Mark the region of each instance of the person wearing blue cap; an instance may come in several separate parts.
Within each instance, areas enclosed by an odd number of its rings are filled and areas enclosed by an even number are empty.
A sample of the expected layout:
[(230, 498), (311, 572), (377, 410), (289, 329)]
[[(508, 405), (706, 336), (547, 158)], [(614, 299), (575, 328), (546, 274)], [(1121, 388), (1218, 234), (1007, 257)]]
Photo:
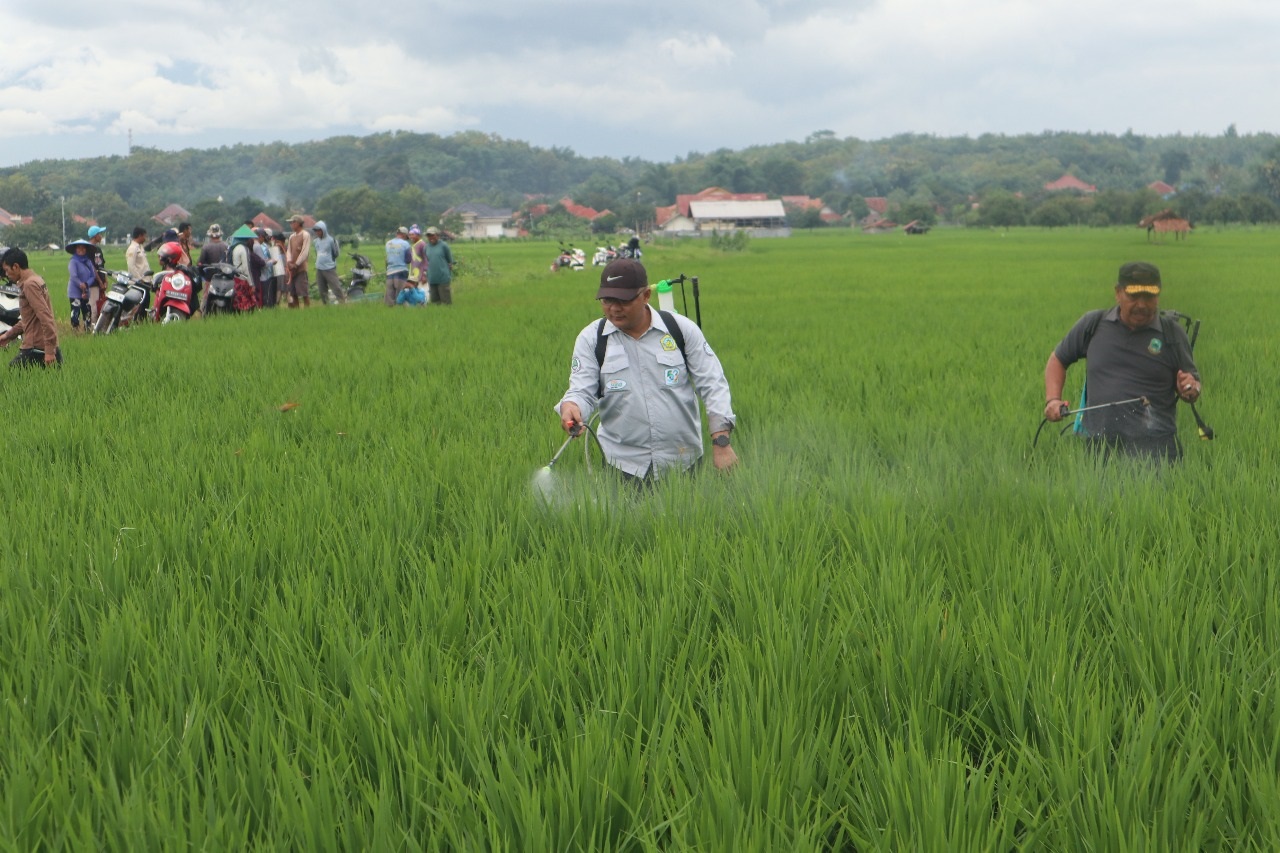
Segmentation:
[(108, 279), (107, 274), (105, 260), (101, 247), (107, 228), (95, 225), (89, 228), (87, 233), (89, 241), (92, 247), (89, 251), (90, 258), (96, 271), (96, 284), (91, 286), (88, 299), (90, 312), (89, 329), (95, 323), (100, 310), (100, 306)]

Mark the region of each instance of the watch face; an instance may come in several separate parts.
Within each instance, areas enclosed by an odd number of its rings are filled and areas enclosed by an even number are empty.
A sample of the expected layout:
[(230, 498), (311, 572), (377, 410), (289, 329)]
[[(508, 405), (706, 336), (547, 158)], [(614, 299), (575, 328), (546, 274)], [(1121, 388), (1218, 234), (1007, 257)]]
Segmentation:
[(728, 447), (730, 444), (730, 439), (728, 435), (722, 435), (713, 439), (712, 444), (718, 447)]

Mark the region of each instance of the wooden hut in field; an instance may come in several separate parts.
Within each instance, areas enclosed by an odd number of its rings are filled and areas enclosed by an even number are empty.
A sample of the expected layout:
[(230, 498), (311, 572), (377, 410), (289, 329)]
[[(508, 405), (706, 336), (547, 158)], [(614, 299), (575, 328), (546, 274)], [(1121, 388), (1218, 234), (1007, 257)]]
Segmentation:
[(1162, 240), (1164, 234), (1173, 233), (1176, 240), (1182, 240), (1189, 236), (1190, 231), (1193, 227), (1187, 219), (1183, 218), (1172, 209), (1167, 209), (1143, 218), (1137, 225), (1147, 230), (1148, 241), (1152, 239), (1153, 234), (1157, 235), (1157, 239)]

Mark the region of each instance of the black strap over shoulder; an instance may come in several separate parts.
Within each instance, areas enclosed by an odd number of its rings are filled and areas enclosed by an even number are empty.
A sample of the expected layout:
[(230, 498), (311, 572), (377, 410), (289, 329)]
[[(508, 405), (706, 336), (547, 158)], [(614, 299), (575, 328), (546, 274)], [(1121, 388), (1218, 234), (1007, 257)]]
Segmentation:
[(603, 366), (607, 345), (607, 339), (604, 334), (604, 330), (606, 319), (602, 318), (598, 321), (595, 348), (595, 355), (598, 368), (598, 385), (597, 394), (598, 398), (603, 396), (604, 392), (603, 383), (603, 377), (599, 370)]
[[(673, 314), (665, 310), (658, 310), (659, 314), (662, 318), (668, 332), (676, 343), (687, 366), (686, 344), (682, 329)], [(606, 318), (601, 318), (597, 325), (597, 333), (595, 347), (595, 356), (598, 369), (602, 369), (606, 353), (608, 340), (604, 333)], [(598, 377), (597, 397), (603, 397), (604, 391), (602, 373)]]

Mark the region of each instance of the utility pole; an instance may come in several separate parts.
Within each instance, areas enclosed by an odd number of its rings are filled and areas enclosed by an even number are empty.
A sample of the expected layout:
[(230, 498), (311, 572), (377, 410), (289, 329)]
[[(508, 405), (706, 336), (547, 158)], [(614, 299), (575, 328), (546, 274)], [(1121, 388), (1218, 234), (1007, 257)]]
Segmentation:
[(65, 208), (65, 196), (60, 196), (62, 228), (62, 242), (64, 247), (67, 243), (66, 223)]

